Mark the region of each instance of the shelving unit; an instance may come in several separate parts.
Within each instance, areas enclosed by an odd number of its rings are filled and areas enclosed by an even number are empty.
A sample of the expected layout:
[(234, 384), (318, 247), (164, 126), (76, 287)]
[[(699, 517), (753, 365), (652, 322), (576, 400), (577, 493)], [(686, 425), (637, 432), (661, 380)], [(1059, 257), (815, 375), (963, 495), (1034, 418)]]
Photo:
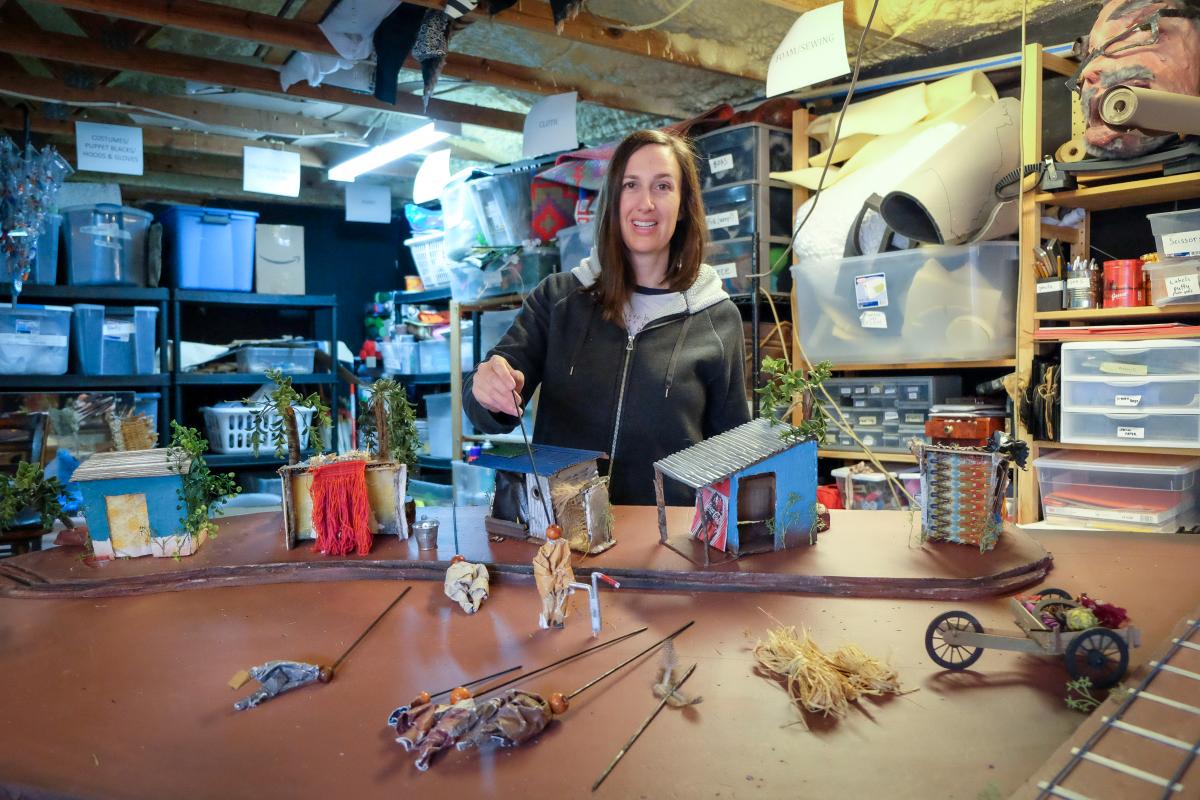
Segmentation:
[[(404, 305), (433, 305), (450, 304), (451, 292), (449, 286), (414, 292), (393, 292), (393, 299), (397, 320), (401, 317), (399, 310)], [(446, 387), (452, 385), (452, 373), (446, 373), (388, 373), (388, 375), (403, 384), (408, 390), (411, 399), (415, 401), (417, 394), (412, 387)], [(422, 454), (417, 457), (418, 468), (448, 473), (451, 469), (451, 459)], [(451, 370), (455, 361), (461, 359), (460, 354), (456, 360), (456, 352), (452, 341), (450, 348)]]
[[(450, 375), (452, 452), (456, 458), (461, 454), (464, 438), (462, 426), (462, 393), (464, 384), (461, 357), (462, 320), (465, 313), (472, 319), (473, 341), (473, 361), (476, 366), (480, 362), (482, 341), (479, 315), (487, 311), (507, 310), (518, 307), (523, 303), (521, 295), (503, 295), (466, 303), (454, 300), (450, 304), (450, 335), (451, 367)], [(483, 436), (473, 436), (471, 441), (486, 441), (491, 437)]]

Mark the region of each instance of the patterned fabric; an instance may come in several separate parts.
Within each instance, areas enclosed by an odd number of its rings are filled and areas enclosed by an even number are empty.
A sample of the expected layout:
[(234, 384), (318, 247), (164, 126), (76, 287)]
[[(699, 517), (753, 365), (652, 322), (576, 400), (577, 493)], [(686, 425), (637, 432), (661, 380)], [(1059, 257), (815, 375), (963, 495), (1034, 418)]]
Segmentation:
[(448, 37), (451, 18), (440, 11), (430, 9), (425, 12), (411, 55), (421, 64), (424, 88), (423, 97), (423, 107), (427, 110), (428, 105), (445, 61), (448, 49)]
[(565, 184), (548, 181), (540, 177), (533, 177), (531, 184), (531, 222), (533, 235), (544, 242), (553, 239), (562, 228), (574, 226), (575, 222), (574, 208), (580, 192), (578, 188)]
[(447, 0), (444, 8), (444, 12), (451, 20), (456, 19), (474, 10), (478, 4), (478, 0)]
[(729, 509), (730, 480), (726, 478), (716, 483), (702, 488), (697, 492), (696, 511), (690, 531), (692, 538), (707, 542), (711, 547), (724, 552), (727, 546), (727, 524)]

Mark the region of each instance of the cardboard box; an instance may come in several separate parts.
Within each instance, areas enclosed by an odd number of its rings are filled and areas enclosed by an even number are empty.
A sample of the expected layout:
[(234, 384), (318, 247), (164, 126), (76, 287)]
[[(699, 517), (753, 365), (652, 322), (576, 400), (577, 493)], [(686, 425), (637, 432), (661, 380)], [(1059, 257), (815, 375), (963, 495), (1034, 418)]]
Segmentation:
[(255, 292), (266, 294), (305, 294), (304, 228), (300, 226), (257, 224), (256, 228), (255, 255)]

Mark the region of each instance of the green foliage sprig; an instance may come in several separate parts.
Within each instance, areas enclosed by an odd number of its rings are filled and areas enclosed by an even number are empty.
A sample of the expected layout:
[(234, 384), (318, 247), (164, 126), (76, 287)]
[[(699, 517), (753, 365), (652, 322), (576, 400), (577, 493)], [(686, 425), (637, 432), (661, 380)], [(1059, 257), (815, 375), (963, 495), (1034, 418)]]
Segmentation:
[(1088, 715), (1100, 705), (1101, 700), (1091, 694), (1092, 684), (1090, 678), (1082, 677), (1067, 682), (1067, 694), (1065, 701), (1067, 707)]
[[(821, 404), (817, 402), (815, 390), (832, 375), (832, 364), (828, 361), (823, 361), (815, 365), (811, 371), (791, 370), (787, 359), (765, 357), (762, 362), (762, 370), (770, 375), (764, 386), (756, 390), (760, 397), (760, 415), (775, 425), (786, 426), (780, 438), (803, 440), (811, 439), (821, 442), (825, 439), (828, 418)], [(791, 412), (798, 407), (804, 410), (804, 419), (799, 426), (791, 424)]]
[[(385, 378), (374, 382), (368, 389), (369, 395), (358, 422), (367, 445), (382, 459), (390, 459), (406, 464), (410, 471), (415, 469), (419, 444), (415, 421), (415, 407), (408, 399), (405, 387), (393, 379)], [(383, 437), (379, 436), (382, 419)]]
[(18, 518), (28, 510), (37, 513), (43, 529), (49, 530), (56, 518), (69, 528), (74, 526), (63, 509), (59, 499), (64, 490), (57, 478), (45, 478), (42, 466), (27, 462), (19, 462), (15, 475), (0, 474), (0, 530), (8, 529), (15, 524)]
[[(238, 494), (241, 490), (237, 484), (233, 473), (213, 474), (203, 457), (208, 449), (208, 442), (196, 429), (183, 426), (171, 420), (172, 436), (171, 447), (178, 457), (172, 464), (174, 470), (182, 475), (182, 486), (177, 492), (180, 503), (176, 508), (184, 513), (180, 521), (185, 530), (195, 538), (205, 534), (216, 537), (217, 527), (210, 517), (222, 513), (221, 504), (226, 498)], [(182, 466), (190, 459), (191, 468), (185, 473)]]
[(294, 389), (291, 376), (287, 376), (279, 369), (265, 371), (265, 376), (275, 384), (275, 388), (267, 395), (268, 401), (265, 405), (248, 399), (243, 402), (250, 407), (253, 429), (250, 442), (256, 457), (261, 446), (269, 440), (273, 444), (276, 457), (283, 458), (286, 451), (290, 464), (298, 463), (301, 453), (299, 430), (295, 418), (294, 408), (308, 408), (314, 412), (309, 425), (309, 442), (314, 450), (319, 453), (325, 450), (324, 429), (332, 424), (329, 406), (323, 403), (318, 393), (314, 392), (305, 397)]

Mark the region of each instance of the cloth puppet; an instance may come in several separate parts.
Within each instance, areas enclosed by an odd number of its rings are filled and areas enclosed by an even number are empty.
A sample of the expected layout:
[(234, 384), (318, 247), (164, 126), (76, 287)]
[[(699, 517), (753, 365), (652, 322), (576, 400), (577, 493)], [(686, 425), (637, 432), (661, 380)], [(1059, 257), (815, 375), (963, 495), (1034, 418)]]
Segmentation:
[(316, 665), (292, 661), (269, 661), (264, 664), (248, 669), (250, 676), (261, 684), (260, 688), (234, 705), (235, 710), (244, 710), (255, 706), (284, 692), (298, 688), (320, 680), (321, 668)]
[(540, 733), (554, 717), (548, 703), (539, 695), (511, 688), (505, 695), (481, 703), (477, 708), (480, 724), (457, 743), (457, 749), (464, 750), (494, 742), (503, 748), (521, 745)]
[(433, 757), (438, 753), (451, 747), (478, 722), (475, 702), (471, 697), (448, 707), (439, 717), (420, 743), (415, 766), (421, 771), (426, 771)]
[(379, 100), (391, 104), (396, 102), (399, 71), (413, 50), (426, 10), (408, 3), (399, 5), (381, 24), (374, 33), (374, 43), (376, 55), (376, 66), (374, 95)]
[(451, 19), (446, 13), (430, 9), (425, 13), (412, 50), (412, 55), (421, 65), (424, 88), (423, 95), (423, 105), (426, 110), (446, 59)]
[(1084, 137), (1089, 155), (1122, 158), (1132, 158), (1154, 151), (1174, 139), (1173, 135), (1150, 135), (1136, 129), (1118, 130), (1107, 126), (1100, 117), (1100, 101), (1105, 90), (1120, 84), (1193, 96), (1200, 95), (1200, 6), (1190, 0), (1108, 0), (1099, 12), (1095, 23), (1083, 44), (1083, 55), (1077, 75), (1081, 107), (1087, 125)]
[(542, 598), (542, 609), (539, 616), (539, 627), (544, 629), (549, 627), (562, 628), (569, 609), (567, 602), (570, 584), (575, 580), (571, 562), (571, 551), (566, 541), (561, 538), (561, 529), (557, 537), (551, 538), (548, 531), (548, 541), (539, 548), (532, 565), (537, 589)]
[(458, 603), (464, 612), (471, 615), (478, 610), (481, 604), (489, 595), (489, 574), (484, 564), (475, 564), (468, 562), (460, 556), (455, 556), (446, 572), (444, 583), (444, 591), (447, 597)]

